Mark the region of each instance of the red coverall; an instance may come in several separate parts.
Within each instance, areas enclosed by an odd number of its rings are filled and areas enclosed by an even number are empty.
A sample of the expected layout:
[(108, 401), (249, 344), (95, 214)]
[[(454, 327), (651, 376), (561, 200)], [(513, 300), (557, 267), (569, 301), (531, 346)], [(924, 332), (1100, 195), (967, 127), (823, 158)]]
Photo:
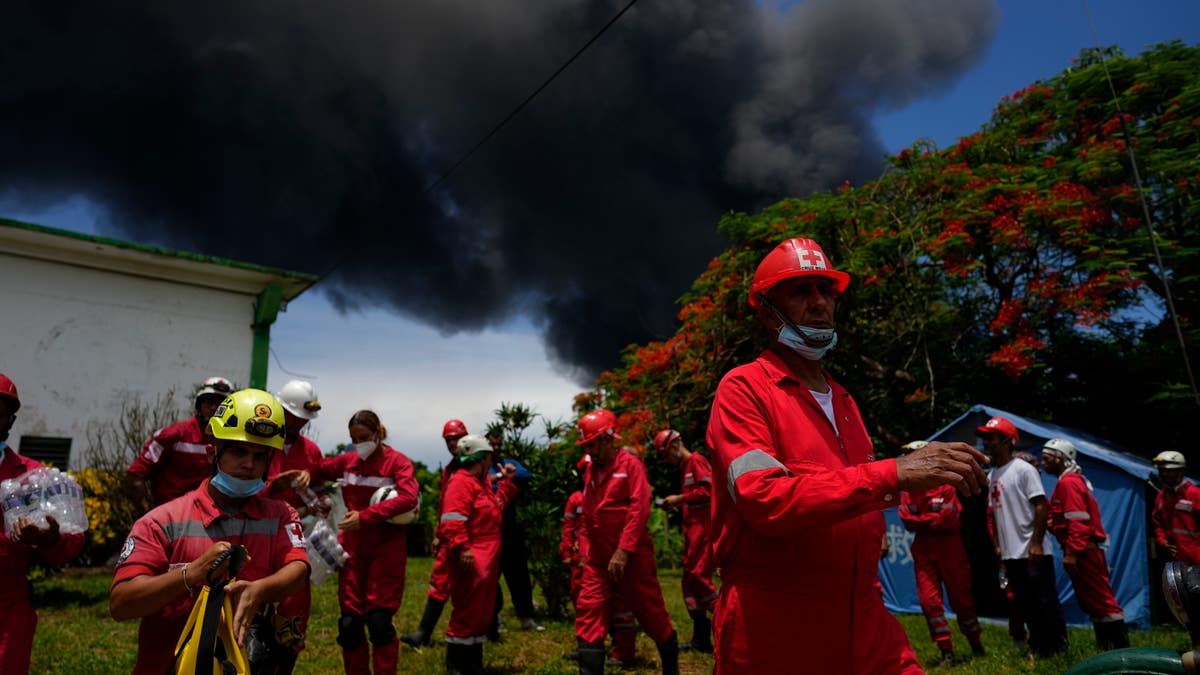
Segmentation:
[(1124, 620), (1123, 611), (1113, 594), (1105, 552), (1098, 545), (1107, 541), (1097, 502), (1088, 483), (1081, 473), (1076, 470), (1063, 473), (1059, 478), (1049, 503), (1049, 527), (1066, 555), (1073, 555), (1077, 560), (1073, 573), (1068, 570), (1079, 606), (1096, 623)]
[[(274, 453), (272, 463), (267, 473), (268, 477), (291, 470), (304, 470), (311, 474), (316, 472), (323, 457), (321, 450), (314, 442), (302, 435), (295, 442), (285, 446), (281, 452)], [(300, 590), (277, 603), (276, 614), (280, 619), (285, 619), (291, 623), (291, 632), (295, 635), (296, 641), (292, 646), (296, 652), (302, 651), (305, 645), (306, 630), (311, 608), (311, 587), (306, 583)], [(271, 496), (288, 504), (297, 510), (307, 506), (302, 498), (289, 486)]]
[[(639, 458), (630, 452), (617, 451), (608, 467), (599, 468), (594, 462), (588, 465), (583, 494), (583, 511), (580, 526), (580, 551), (584, 561), (581, 589), (577, 599), (575, 629), (576, 637), (583, 642), (598, 643), (603, 641), (609, 626), (614, 600), (618, 599), (631, 609), (651, 639), (660, 645), (674, 633), (657, 577), (655, 555), (647, 528), (651, 496), (644, 466)], [(618, 547), (630, 554), (621, 582), (613, 582), (606, 567)]]
[[(113, 586), (140, 575), (160, 575), (183, 566), (202, 555), (214, 542), (225, 541), (244, 546), (249, 556), (237, 578), (249, 581), (266, 578), (294, 560), (308, 565), (301, 527), (294, 509), (282, 502), (259, 495), (249, 498), (235, 515), (226, 514), (208, 494), (206, 481), (192, 493), (151, 510), (134, 524), (115, 568)], [(139, 624), (137, 660), (133, 674), (158, 675), (172, 671), (174, 649), (195, 601), (195, 595), (184, 594), (155, 615), (144, 617)]]
[(579, 550), (579, 523), (582, 513), (583, 491), (576, 491), (569, 496), (563, 513), (562, 530), (562, 536), (559, 547), (560, 559), (571, 568), (571, 575), (570, 596), (573, 604), (576, 604), (582, 580), (582, 568)]
[[(444, 542), (439, 541), (439, 547), (434, 553), (434, 563), (430, 576), (427, 597), (445, 603), (449, 597), (449, 565), (445, 549)], [(459, 467), (453, 462), (443, 468), (440, 480), (438, 514), (439, 520), (444, 510), (446, 490), (451, 477)]]
[(1177, 559), (1187, 565), (1200, 565), (1200, 488), (1185, 479), (1176, 489), (1166, 488), (1160, 491), (1156, 498), (1152, 519), (1155, 527), (1155, 537), (1160, 546), (1170, 543), (1178, 547)]
[[(449, 574), (449, 588), (453, 607), (447, 630), (447, 642), (454, 644), (482, 644), (487, 640), (486, 635), (494, 615), (495, 594), (498, 588), (501, 541), (501, 524), (503, 511), (518, 491), (518, 485), (510, 479), (502, 479), (496, 492), (484, 483), (486, 479), (474, 476), (468, 470), (458, 468), (447, 482), (439, 528), (441, 547), (445, 552)], [(469, 566), (462, 563), (459, 557), (464, 550), (473, 551), (474, 563)]]
[[(10, 542), (0, 526), (0, 604), (4, 609), (3, 618), (0, 622), (0, 673), (28, 673), (37, 620), (37, 615), (30, 599), (30, 586), (26, 576), (34, 551), (50, 566), (59, 568), (80, 552), (84, 543), (84, 533), (60, 534), (59, 540), (53, 546), (35, 549), (26, 544)], [(36, 460), (19, 455), (11, 448), (6, 448), (0, 459), (0, 480), (13, 479), (27, 472), (45, 466)]]
[(155, 506), (161, 505), (194, 489), (212, 474), (212, 466), (205, 451), (209, 441), (197, 418), (193, 417), (160, 429), (153, 434), (129, 468), (128, 473), (150, 483), (152, 500)]
[(838, 434), (812, 395), (776, 354), (766, 351), (755, 361), (729, 371), (718, 386), (706, 435), (714, 468), (713, 507), (714, 564), (721, 569), (722, 586), (715, 611), (715, 674), (790, 673), (801, 667), (805, 673), (922, 673), (902, 626), (885, 609), (877, 581), (880, 545), (885, 528), (882, 510), (898, 503), (898, 481), (895, 460), (875, 461), (871, 444), (854, 401), (828, 374)]
[[(364, 461), (354, 451), (321, 460), (317, 478), (323, 481), (344, 480), (342, 495), (347, 509), (359, 513), (361, 525), (357, 530), (341, 531), (339, 540), (350, 559), (339, 572), (338, 596), (342, 615), (363, 618), (373, 611), (386, 613), (389, 618), (398, 610), (403, 595), (407, 557), (405, 527), (385, 522), (390, 518), (413, 510), (418, 505), (418, 489), (412, 462), (404, 455), (384, 443)], [(399, 645), (392, 629), (390, 640), (380, 644), (387, 636), (380, 634), (371, 635), (375, 653), (369, 660), (366, 642), (342, 651), (347, 673), (368, 673), (368, 660), (372, 661), (375, 673), (396, 672)], [(399, 496), (370, 506), (370, 498), (381, 487), (394, 487)]]
[(712, 609), (717, 593), (711, 579), (713, 571), (710, 550), (712, 471), (708, 459), (694, 451), (680, 467), (682, 483), (682, 505), (684, 546), (683, 557), (682, 589), (688, 614), (706, 613)]
[[(560, 558), (571, 567), (571, 595), (572, 603), (577, 605), (579, 593), (582, 585), (583, 566), (579, 545), (579, 529), (583, 511), (583, 491), (576, 491), (569, 496), (564, 512), (560, 548)], [(610, 630), (613, 641), (612, 657), (623, 662), (633, 662), (636, 657), (636, 644), (637, 624), (633, 613), (618, 598), (614, 598), (611, 609)]]
[(948, 621), (945, 616), (942, 587), (944, 582), (952, 609), (958, 616), (959, 629), (973, 645), (978, 642), (981, 632), (971, 593), (971, 579), (970, 566), (960, 532), (961, 506), (954, 486), (945, 485), (923, 492), (902, 492), (900, 502), (899, 515), (906, 528), (915, 534), (911, 550), (919, 600), (933, 640), (942, 651), (952, 650), (952, 636)]

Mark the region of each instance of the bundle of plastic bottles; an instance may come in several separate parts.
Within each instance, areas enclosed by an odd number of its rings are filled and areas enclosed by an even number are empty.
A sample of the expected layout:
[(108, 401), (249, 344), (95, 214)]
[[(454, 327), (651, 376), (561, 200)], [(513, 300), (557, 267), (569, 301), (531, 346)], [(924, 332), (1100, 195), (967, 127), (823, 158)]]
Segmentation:
[(315, 584), (322, 584), (348, 561), (349, 557), (338, 541), (334, 529), (323, 519), (317, 519), (311, 530), (305, 538), (305, 545), (311, 569), (310, 580)]
[(0, 502), (3, 506), (5, 534), (11, 537), (19, 518), (28, 518), (37, 526), (43, 528), (48, 525), (47, 516), (53, 517), (58, 524), (60, 532), (69, 534), (83, 532), (88, 529), (88, 519), (84, 503), (83, 491), (71, 476), (54, 468), (44, 467), (28, 472), (18, 477), (0, 482)]

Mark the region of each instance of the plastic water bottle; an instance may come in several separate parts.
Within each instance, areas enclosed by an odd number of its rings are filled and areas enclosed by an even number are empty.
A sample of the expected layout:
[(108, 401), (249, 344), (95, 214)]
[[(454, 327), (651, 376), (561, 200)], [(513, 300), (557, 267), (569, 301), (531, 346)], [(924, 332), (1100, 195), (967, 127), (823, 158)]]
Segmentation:
[(317, 519), (312, 531), (305, 539), (305, 544), (311, 568), (310, 579), (314, 584), (322, 584), (335, 572), (343, 566), (348, 559), (344, 550), (337, 541), (336, 535), (324, 520)]
[(46, 494), (51, 496), (46, 500), (50, 505), (50, 510), (60, 525), (60, 531), (70, 534), (85, 532), (88, 527), (88, 521), (84, 504), (82, 490), (76, 481), (70, 475), (52, 468), (50, 484), (45, 490)]
[(44, 489), (48, 480), (45, 471), (41, 469), (29, 472), (22, 477), (23, 490), (25, 494), (25, 501), (27, 505), (26, 515), (36, 527), (41, 528), (49, 527), (46, 518), (48, 514), (44, 502)]
[(0, 482), (0, 503), (3, 507), (5, 535), (11, 538), (18, 519), (26, 514), (28, 508), (24, 498), (23, 487), (17, 479), (8, 479)]

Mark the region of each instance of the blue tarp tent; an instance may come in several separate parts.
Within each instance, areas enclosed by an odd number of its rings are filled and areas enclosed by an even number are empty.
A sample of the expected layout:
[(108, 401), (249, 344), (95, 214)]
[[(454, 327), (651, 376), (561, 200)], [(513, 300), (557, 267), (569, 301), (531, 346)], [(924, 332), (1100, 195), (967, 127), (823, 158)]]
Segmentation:
[[(1027, 450), (1039, 457), (1042, 446), (1049, 438), (1067, 438), (1078, 448), (1078, 462), (1084, 475), (1091, 481), (1100, 508), (1103, 525), (1109, 536), (1107, 555), (1114, 591), (1129, 624), (1147, 630), (1150, 624), (1151, 582), (1149, 577), (1147, 515), (1146, 481), (1155, 470), (1152, 463), (1109, 442), (1080, 431), (1026, 418), (984, 405), (977, 405), (927, 440), (959, 441), (978, 446), (975, 429), (993, 416), (1002, 416), (1013, 422), (1021, 433), (1017, 450)], [(895, 612), (920, 613), (911, 556), (909, 549), (913, 535), (903, 528), (896, 509), (885, 511), (891, 551), (879, 566), (887, 609)], [(1061, 566), (1062, 552), (1052, 535), (1048, 535), (1056, 561), (1058, 591), (1068, 625), (1091, 627), (1090, 619), (1078, 608), (1069, 579)], [(973, 566), (980, 554), (980, 538), (988, 536), (985, 532), (963, 533), (968, 538), (974, 535), (977, 546), (968, 546)], [(1043, 472), (1042, 479), (1048, 500), (1056, 483), (1055, 476)], [(981, 567), (991, 570), (992, 577), (983, 582), (998, 585), (992, 561), (982, 561)], [(990, 548), (990, 544), (982, 548), (984, 555)]]

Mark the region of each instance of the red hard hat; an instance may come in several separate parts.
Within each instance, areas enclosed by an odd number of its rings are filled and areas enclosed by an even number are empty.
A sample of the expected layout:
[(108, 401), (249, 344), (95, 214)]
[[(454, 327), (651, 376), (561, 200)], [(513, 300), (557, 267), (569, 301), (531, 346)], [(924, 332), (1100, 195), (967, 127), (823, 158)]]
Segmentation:
[(838, 293), (844, 292), (850, 281), (850, 276), (846, 273), (832, 269), (829, 262), (822, 249), (814, 240), (805, 238), (794, 238), (782, 242), (766, 255), (757, 268), (750, 288), (749, 303), (753, 308), (759, 306), (758, 295), (767, 291), (781, 281), (790, 278), (802, 276), (821, 276), (832, 280)]
[(995, 416), (990, 419), (983, 425), (976, 428), (976, 434), (999, 433), (1009, 437), (1016, 444), (1019, 440), (1019, 434), (1017, 429), (1012, 422), (1003, 417)]
[(445, 423), (442, 434), (443, 438), (468, 435), (468, 432), (466, 426), (462, 421), (455, 419), (451, 419)]
[(610, 411), (603, 408), (586, 414), (577, 423), (580, 434), (580, 438), (576, 445), (586, 444), (607, 433), (617, 440), (621, 438), (616, 432), (616, 416)]
[(21, 405), (20, 399), (14, 383), (5, 375), (0, 372), (0, 395), (11, 400), (9, 414), (15, 414)]
[(663, 429), (657, 433), (653, 441), (653, 447), (660, 453), (665, 452), (671, 443), (676, 439), (680, 437), (679, 433), (671, 429)]

